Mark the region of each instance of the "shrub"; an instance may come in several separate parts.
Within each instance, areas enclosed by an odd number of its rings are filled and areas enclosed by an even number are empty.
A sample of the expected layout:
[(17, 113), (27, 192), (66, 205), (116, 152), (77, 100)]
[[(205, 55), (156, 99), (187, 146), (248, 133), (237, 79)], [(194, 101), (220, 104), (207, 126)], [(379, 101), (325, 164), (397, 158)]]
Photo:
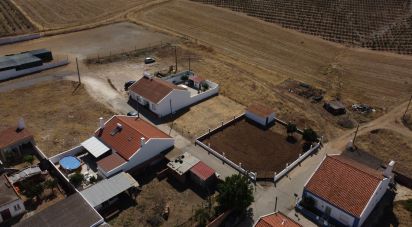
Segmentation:
[(237, 174), (226, 178), (224, 182), (218, 185), (219, 193), (217, 199), (219, 205), (218, 210), (222, 212), (232, 209), (237, 212), (241, 212), (245, 211), (248, 206), (254, 201), (253, 193), (253, 189), (249, 182), (247, 177), (243, 175)]
[(80, 173), (76, 173), (70, 176), (70, 182), (76, 187), (77, 187), (84, 181), (84, 177), (83, 174)]
[(403, 207), (407, 210), (412, 214), (412, 199), (407, 199), (409, 200), (402, 201), (402, 203)]
[(196, 210), (195, 213), (194, 217), (197, 222), (197, 223), (199, 227), (203, 227), (206, 226), (209, 221), (210, 217), (210, 213), (208, 212), (207, 208), (200, 208)]
[(209, 89), (209, 84), (205, 83), (201, 83), (203, 84), (201, 85), (203, 90), (205, 91)]
[(25, 155), (23, 158), (24, 162), (31, 164), (33, 164), (34, 160), (34, 156), (32, 155)]
[(312, 129), (310, 128), (308, 128), (303, 131), (303, 136), (302, 134), (303, 140), (304, 140), (308, 143), (310, 143), (310, 144), (317, 141), (318, 140), (318, 136), (316, 132)]
[(182, 77), (181, 75), (181, 80), (183, 81), (187, 81), (189, 79), (187, 75), (183, 75)]

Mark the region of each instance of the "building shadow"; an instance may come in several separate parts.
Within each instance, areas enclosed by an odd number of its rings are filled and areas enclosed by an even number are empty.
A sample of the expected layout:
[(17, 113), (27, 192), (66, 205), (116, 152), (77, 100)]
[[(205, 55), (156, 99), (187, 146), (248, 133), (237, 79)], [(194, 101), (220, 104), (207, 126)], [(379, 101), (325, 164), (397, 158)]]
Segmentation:
[(396, 194), (394, 190), (388, 190), (365, 221), (363, 225), (363, 227), (375, 227), (377, 226), (382, 227), (386, 227), (399, 226), (399, 221), (394, 212), (394, 201)]

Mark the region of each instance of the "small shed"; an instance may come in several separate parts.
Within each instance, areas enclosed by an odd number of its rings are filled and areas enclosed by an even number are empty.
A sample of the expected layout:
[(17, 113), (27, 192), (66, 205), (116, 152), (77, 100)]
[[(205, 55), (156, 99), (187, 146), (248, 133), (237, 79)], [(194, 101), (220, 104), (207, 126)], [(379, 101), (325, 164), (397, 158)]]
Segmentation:
[(198, 163), (193, 166), (190, 170), (190, 177), (192, 181), (204, 188), (210, 188), (214, 185), (216, 181), (216, 177), (215, 170), (211, 168), (203, 162), (199, 161)]
[(337, 101), (331, 101), (329, 102), (325, 102), (323, 107), (329, 112), (335, 116), (340, 115), (346, 114), (346, 109), (344, 105), (341, 102)]
[(170, 170), (172, 174), (179, 182), (184, 183), (187, 181), (187, 174), (191, 168), (197, 164), (200, 160), (189, 153), (185, 152), (184, 154), (178, 156), (168, 163), (167, 165)]
[(197, 76), (193, 76), (189, 78), (189, 81), (193, 87), (197, 89), (201, 89), (202, 84), (206, 81), (205, 80), (203, 77)]
[(247, 119), (251, 120), (256, 123), (264, 127), (268, 126), (275, 121), (275, 112), (271, 109), (259, 103), (254, 103), (249, 106), (246, 110), (246, 111), (245, 115)]

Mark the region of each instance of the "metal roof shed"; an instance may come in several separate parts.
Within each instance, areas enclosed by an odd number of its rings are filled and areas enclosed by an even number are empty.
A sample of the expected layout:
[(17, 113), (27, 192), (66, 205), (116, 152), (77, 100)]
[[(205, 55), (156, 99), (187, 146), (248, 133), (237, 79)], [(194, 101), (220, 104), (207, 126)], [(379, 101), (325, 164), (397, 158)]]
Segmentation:
[(139, 187), (138, 183), (129, 173), (122, 172), (110, 178), (105, 179), (90, 187), (80, 192), (89, 203), (94, 207), (96, 207), (107, 201), (128, 189), (134, 187)]
[(80, 144), (96, 158), (100, 157), (102, 155), (110, 150), (110, 148), (108, 147), (95, 137), (93, 136)]

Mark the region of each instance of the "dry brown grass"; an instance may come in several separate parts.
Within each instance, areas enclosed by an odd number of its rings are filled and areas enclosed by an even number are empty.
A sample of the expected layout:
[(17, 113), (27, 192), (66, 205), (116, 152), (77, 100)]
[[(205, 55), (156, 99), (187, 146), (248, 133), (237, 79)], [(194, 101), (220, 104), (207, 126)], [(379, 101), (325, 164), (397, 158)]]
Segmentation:
[(373, 130), (367, 134), (359, 136), (356, 143), (359, 148), (375, 156), (386, 164), (391, 160), (396, 160), (395, 168), (394, 169), (410, 177), (412, 176), (412, 139), (391, 130), (385, 129), (379, 129), (377, 130)]
[(42, 151), (49, 157), (64, 151), (78, 144), (90, 136), (98, 126), (98, 117), (104, 117), (105, 119), (114, 114), (103, 105), (93, 100), (82, 85), (73, 93), (78, 83), (68, 81), (57, 81), (37, 85), (29, 88), (16, 90), (0, 94), (1, 111), (0, 114), (2, 120), (0, 123), (0, 128), (16, 125), (19, 117), (23, 117), (26, 123), (26, 127), (34, 134), (35, 140)]
[(25, 33), (34, 32), (36, 29), (28, 19), (8, 0), (2, 0), (0, 3), (0, 37), (4, 36), (24, 34)]
[(104, 20), (122, 13), (127, 10), (150, 1), (151, 0), (118, 0), (114, 1), (110, 0), (81, 0), (83, 1), (75, 0), (13, 0), (23, 11), (29, 18), (39, 25), (41, 29), (55, 29), (64, 28), (88, 24)]
[(405, 201), (396, 201), (394, 205), (393, 211), (396, 217), (399, 222), (399, 227), (407, 227), (412, 226), (412, 213), (406, 209), (405, 208), (402, 203)]

